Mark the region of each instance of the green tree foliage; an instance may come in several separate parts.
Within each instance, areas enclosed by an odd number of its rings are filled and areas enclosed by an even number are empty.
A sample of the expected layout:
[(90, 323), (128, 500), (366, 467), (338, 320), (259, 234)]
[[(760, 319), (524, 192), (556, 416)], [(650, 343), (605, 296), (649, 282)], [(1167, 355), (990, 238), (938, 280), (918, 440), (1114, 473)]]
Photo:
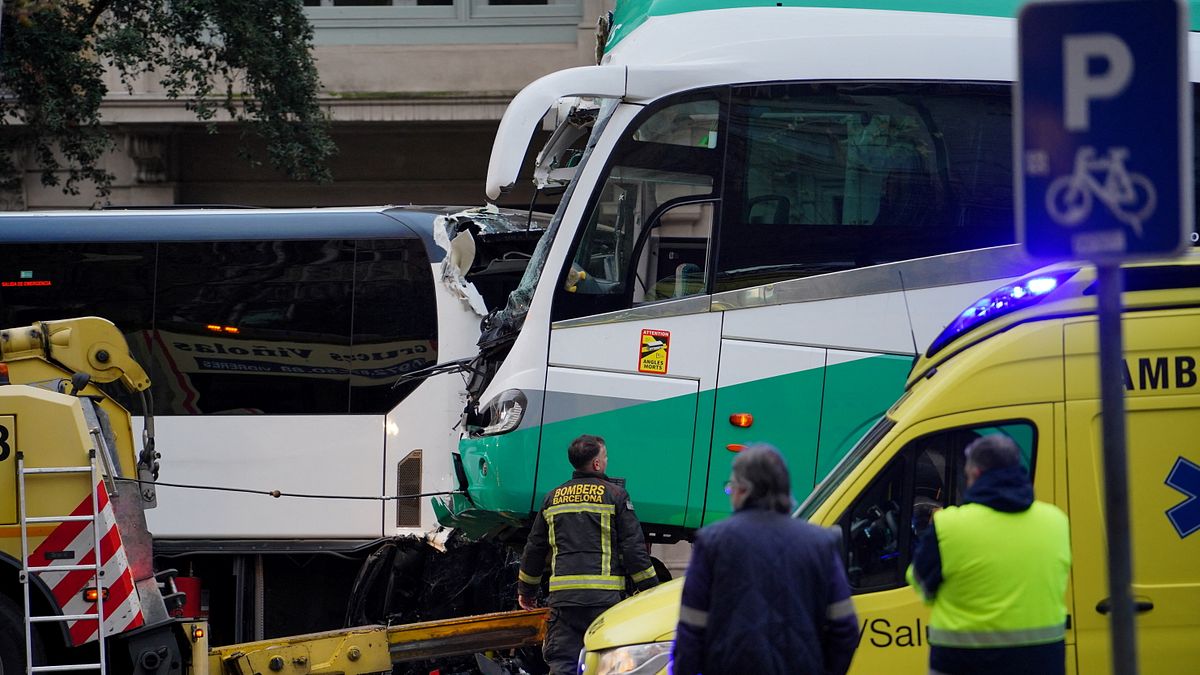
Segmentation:
[[(104, 197), (113, 178), (101, 165), (102, 156), (114, 148), (114, 142), (100, 122), (100, 106), (107, 93), (105, 72), (117, 73), (125, 88), (141, 75), (158, 79), (168, 98), (181, 101), (214, 131), (221, 110), (265, 141), (270, 164), (296, 180), (330, 180), (327, 161), (335, 150), (316, 96), (320, 81), (311, 55), (312, 29), (298, 0), (4, 0), (0, 38), (0, 125), (5, 126), (0, 154), (0, 182), (19, 180), (18, 152), (31, 151), (46, 185), (58, 185), (64, 172), (63, 190), (77, 195), (81, 183), (93, 182)], [(243, 158), (258, 163), (243, 151)]]

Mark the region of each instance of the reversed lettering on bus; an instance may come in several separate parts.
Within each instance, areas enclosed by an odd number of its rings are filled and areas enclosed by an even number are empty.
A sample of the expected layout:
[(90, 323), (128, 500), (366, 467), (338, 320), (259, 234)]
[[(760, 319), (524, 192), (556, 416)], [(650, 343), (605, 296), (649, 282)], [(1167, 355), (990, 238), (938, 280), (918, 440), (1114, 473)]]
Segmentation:
[(1195, 357), (1186, 355), (1142, 357), (1131, 363), (1128, 359), (1124, 361), (1124, 383), (1126, 391), (1170, 389), (1186, 389), (1196, 387), (1199, 378), (1196, 369), (1197, 361)]

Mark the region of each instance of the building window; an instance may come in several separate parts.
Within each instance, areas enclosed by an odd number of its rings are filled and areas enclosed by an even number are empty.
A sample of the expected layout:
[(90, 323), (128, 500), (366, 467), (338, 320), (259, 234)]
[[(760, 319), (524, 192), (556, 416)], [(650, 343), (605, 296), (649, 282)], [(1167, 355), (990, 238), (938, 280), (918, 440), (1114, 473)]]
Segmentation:
[(582, 0), (304, 0), (307, 15), (315, 28), (315, 43), (325, 45), (407, 44), (495, 44), (576, 43), (579, 38), (578, 27), (583, 15)]

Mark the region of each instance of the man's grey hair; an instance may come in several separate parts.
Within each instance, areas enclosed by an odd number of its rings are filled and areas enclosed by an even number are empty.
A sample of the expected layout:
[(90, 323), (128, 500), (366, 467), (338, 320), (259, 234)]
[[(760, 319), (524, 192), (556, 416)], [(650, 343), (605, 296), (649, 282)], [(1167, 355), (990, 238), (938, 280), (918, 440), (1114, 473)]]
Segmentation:
[(734, 460), (732, 466), (733, 481), (748, 491), (748, 495), (743, 504), (743, 508), (752, 507), (788, 513), (792, 510), (793, 506), (790, 484), (790, 477), (784, 458), (776, 448), (767, 444), (755, 444), (740, 452)]
[(982, 473), (994, 469), (1005, 468), (1022, 465), (1022, 453), (1019, 447), (1011, 437), (1003, 434), (993, 433), (978, 438), (970, 443), (965, 450), (967, 464), (977, 467)]

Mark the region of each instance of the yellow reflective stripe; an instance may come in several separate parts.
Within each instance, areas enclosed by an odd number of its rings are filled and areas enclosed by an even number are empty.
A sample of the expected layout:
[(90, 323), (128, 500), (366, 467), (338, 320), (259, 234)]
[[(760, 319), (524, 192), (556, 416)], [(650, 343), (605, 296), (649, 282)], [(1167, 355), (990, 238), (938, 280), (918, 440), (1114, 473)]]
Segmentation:
[(681, 605), (679, 615), (679, 621), (694, 627), (702, 629), (706, 628), (708, 619), (708, 612), (690, 607), (686, 605)]
[(544, 516), (547, 522), (548, 528), (548, 536), (551, 549), (551, 575), (553, 576), (555, 572), (558, 555), (558, 549), (556, 539), (553, 514), (546, 513)]
[(587, 589), (600, 590), (623, 590), (625, 586), (623, 577), (608, 575), (564, 575), (560, 576), (552, 576), (549, 583), (549, 590), (553, 592), (563, 590)]
[(632, 575), (632, 580), (636, 583), (649, 579), (657, 575), (653, 565), (644, 570)]
[(829, 604), (827, 608), (827, 619), (834, 621), (855, 616), (855, 609), (852, 599), (848, 598), (841, 601)]
[(928, 632), (930, 644), (939, 646), (960, 647), (1010, 647), (1051, 643), (1065, 639), (1065, 625), (1057, 625), (1040, 628), (1013, 630), (973, 631), (959, 631), (930, 627)]
[(536, 577), (526, 574), (523, 570), (519, 570), (519, 580), (524, 583), (532, 585), (540, 585), (541, 581), (540, 577)]
[(611, 514), (615, 513), (615, 506), (608, 504), (576, 503), (569, 503), (554, 506), (547, 508), (543, 513), (546, 518), (565, 513), (584, 513)]
[(601, 560), (600, 571), (602, 575), (612, 575), (611, 559), (612, 555), (611, 544), (611, 514), (601, 514)]

